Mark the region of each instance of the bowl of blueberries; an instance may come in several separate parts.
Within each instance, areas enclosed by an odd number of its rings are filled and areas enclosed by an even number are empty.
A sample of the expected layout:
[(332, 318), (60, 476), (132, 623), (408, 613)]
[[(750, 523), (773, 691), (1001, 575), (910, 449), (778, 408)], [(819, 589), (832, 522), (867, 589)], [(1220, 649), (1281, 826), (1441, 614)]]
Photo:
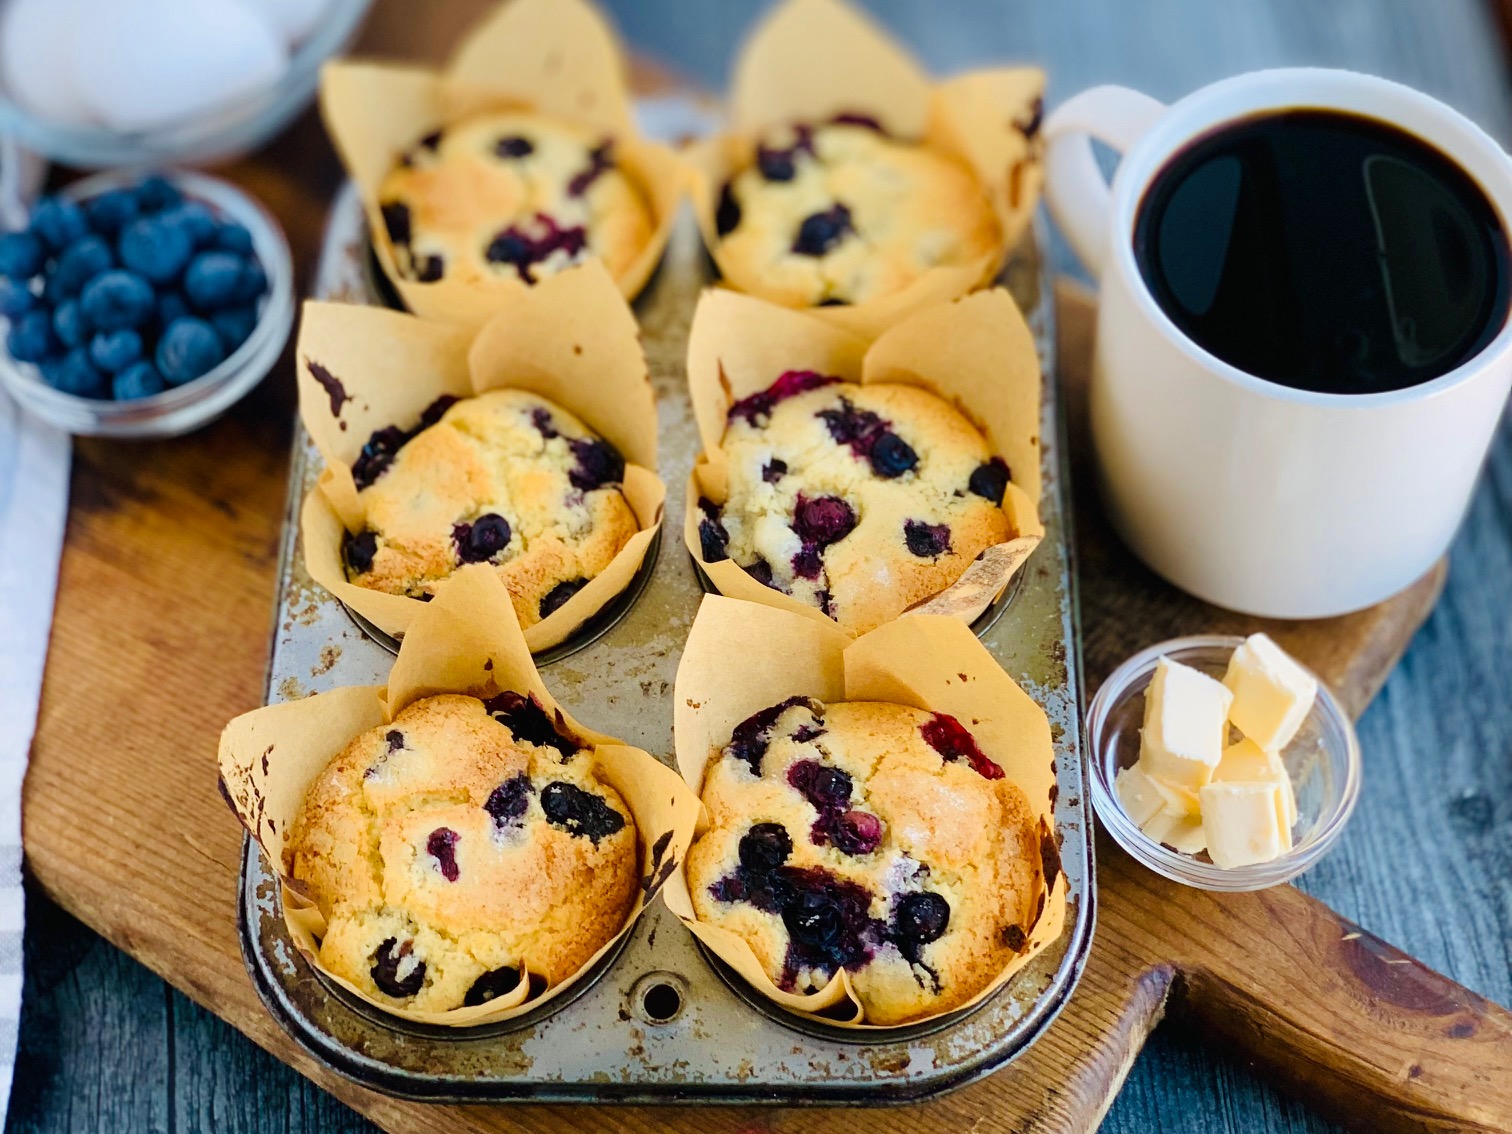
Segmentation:
[(121, 438), (172, 437), (199, 427), (228, 409), (263, 378), (279, 358), (292, 327), (294, 304), (291, 256), (281, 228), (259, 203), (225, 181), (189, 171), (154, 174), (111, 172), (86, 178), (35, 204), (26, 228), (0, 235), (0, 313), (5, 319), (5, 350), (0, 352), (0, 385), (33, 414), (73, 433)]

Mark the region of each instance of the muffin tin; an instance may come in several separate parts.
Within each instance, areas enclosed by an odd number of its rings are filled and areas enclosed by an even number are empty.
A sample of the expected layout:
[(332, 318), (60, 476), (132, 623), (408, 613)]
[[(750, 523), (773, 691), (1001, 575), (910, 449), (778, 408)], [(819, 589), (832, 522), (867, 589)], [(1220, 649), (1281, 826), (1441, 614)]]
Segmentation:
[[(319, 978), (292, 947), (279, 909), (277, 881), (249, 839), (244, 849), (240, 909), (243, 953), (255, 984), (273, 1015), (325, 1065), (370, 1087), (408, 1097), (454, 1101), (822, 1103), (890, 1103), (919, 1099), (983, 1076), (1028, 1046), (1059, 1010), (1084, 965), (1094, 919), (1091, 830), (1082, 733), (1062, 437), (1053, 382), (1046, 380), (1042, 423), (1045, 539), (1007, 593), (973, 627), (1007, 672), (1044, 707), (1052, 722), (1059, 793), (1055, 815), (1069, 891), (1067, 930), (1002, 991), (973, 1009), (915, 1026), (859, 1035), (789, 1014), (746, 991), (659, 903), (646, 913), (618, 953), (539, 1015), (467, 1030), (427, 1028), (382, 1016)], [(571, 712), (670, 761), (673, 682), (680, 652), (702, 593), (699, 577), (681, 541), (662, 537), (624, 599), (569, 641), (537, 658), (545, 682)], [(294, 447), (267, 693), (270, 704), (334, 688), (385, 681), (393, 654), (306, 574), (298, 544), (298, 504), (319, 473), (320, 458), (301, 431)], [(682, 373), (687, 330), (698, 291), (712, 280), (695, 228), (684, 215), (661, 268), (636, 305), (658, 401), (662, 479), (683, 484), (699, 447)], [(349, 185), (333, 208), (315, 291), (322, 298), (364, 303), (385, 301), (373, 278), (362, 209)], [(1024, 241), (1004, 275), (1031, 320), (1049, 374), (1051, 333), (1045, 266), (1039, 239)], [(682, 493), (669, 493), (665, 528), (681, 531)]]

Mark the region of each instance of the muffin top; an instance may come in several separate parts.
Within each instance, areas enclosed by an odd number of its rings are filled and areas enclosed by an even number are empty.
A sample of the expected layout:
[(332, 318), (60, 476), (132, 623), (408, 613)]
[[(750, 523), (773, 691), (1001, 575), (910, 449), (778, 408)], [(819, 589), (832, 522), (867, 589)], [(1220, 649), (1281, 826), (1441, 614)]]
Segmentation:
[(479, 114), (425, 136), (405, 154), (380, 187), (379, 202), (399, 273), (413, 280), (513, 278), (529, 284), (594, 254), (619, 279), (650, 240), (654, 226), (641, 189), (616, 165), (613, 140), (527, 111)]
[(516, 987), (523, 974), (547, 988), (569, 977), (622, 928), (633, 907), (639, 877), (635, 824), (621, 796), (595, 776), (592, 756), (532, 699), (507, 691), (487, 701), (460, 695), (433, 696), (412, 703), (390, 723), (357, 736), (311, 785), (286, 850), (286, 870), (318, 905), (329, 925), (319, 951), (323, 965), (382, 1003), (429, 1013), (483, 1003)]
[(829, 704), (796, 696), (755, 714), (734, 728), (730, 743), (713, 755), (705, 776), (703, 798), (712, 826), (688, 854), (687, 871), (696, 916), (742, 937), (778, 988), (799, 993), (817, 991), (843, 966), (871, 1024), (893, 1025), (950, 1010), (973, 998), (1027, 947), (1042, 877), (1035, 821), (1026, 798), (956, 718), (894, 704), (867, 702)]
[(852, 118), (821, 125), (797, 125), (767, 137), (757, 146), (754, 163), (736, 174), (722, 189), (715, 219), (722, 263), (737, 288), (790, 307), (862, 303), (899, 292), (932, 267), (968, 264), (989, 254), (1001, 240), (999, 224), (980, 185), (964, 167), (930, 148), (889, 137), (868, 120)]
[(618, 451), (566, 410), (536, 395), (518, 390), (493, 390), (469, 399), (442, 399), (427, 410), (413, 432), (393, 426), (373, 433), (352, 470), (367, 528), (346, 538), (342, 556), (349, 581), (378, 591), (423, 598), (462, 564), (493, 562), (510, 595), (522, 628), (529, 628), (562, 605), (608, 565), (639, 528), (635, 516), (620, 490), (625, 464)]
[(954, 583), (979, 553), (1013, 535), (1001, 504), (1010, 475), (1006, 464), (992, 453), (983, 435), (958, 411), (930, 392), (907, 385), (850, 383), (805, 371), (792, 371), (764, 391), (736, 402), (730, 409), (721, 446), (728, 460), (728, 496), (722, 506), (701, 500), (700, 542), (705, 561), (729, 558), (766, 585), (815, 606), (853, 633), (867, 632)]

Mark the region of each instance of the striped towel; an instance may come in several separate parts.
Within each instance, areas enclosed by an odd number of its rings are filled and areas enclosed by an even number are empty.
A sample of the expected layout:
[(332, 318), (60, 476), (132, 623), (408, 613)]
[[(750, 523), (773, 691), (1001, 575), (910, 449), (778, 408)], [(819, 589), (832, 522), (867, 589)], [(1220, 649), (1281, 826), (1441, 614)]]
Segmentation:
[[(8, 398), (0, 394), (0, 723), (0, 863), (0, 1128), (4, 1125), (13, 1077), (22, 994), (24, 913), (22, 882), (21, 789), (34, 733), (56, 587), (58, 563), (66, 518), (70, 464), (70, 437), (26, 414)], [(0, 226), (13, 228), (24, 221), (25, 202), (35, 193), (45, 167), (33, 157), (18, 150), (9, 139), (0, 139)]]

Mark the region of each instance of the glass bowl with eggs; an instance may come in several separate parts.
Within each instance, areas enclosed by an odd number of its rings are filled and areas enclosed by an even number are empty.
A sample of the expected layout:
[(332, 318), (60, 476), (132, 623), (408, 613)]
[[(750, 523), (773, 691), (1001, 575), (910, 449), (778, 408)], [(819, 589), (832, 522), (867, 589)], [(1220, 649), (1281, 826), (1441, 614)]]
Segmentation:
[(198, 163), (228, 158), (254, 149), (284, 127), (313, 97), (321, 65), (352, 41), (372, 0), (0, 0), (0, 133), (53, 160), (81, 168), (138, 167)]

